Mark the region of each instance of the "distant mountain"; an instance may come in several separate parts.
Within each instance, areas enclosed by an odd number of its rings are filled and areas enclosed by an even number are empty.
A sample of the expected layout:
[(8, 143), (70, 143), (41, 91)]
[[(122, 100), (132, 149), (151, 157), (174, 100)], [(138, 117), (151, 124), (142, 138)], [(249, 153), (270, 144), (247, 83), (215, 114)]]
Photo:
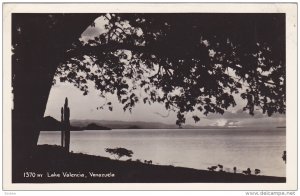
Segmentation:
[[(122, 129), (178, 129), (179, 127), (175, 124), (168, 124), (157, 122), (132, 121), (131, 122), (127, 121), (92, 120), (88, 119), (86, 120), (82, 120), (72, 119), (71, 122), (71, 130), (75, 131), (76, 130), (99, 130)], [(242, 127), (261, 127), (286, 128), (280, 124), (285, 124), (286, 123), (281, 123), (275, 119), (273, 121), (267, 121), (263, 118), (264, 119), (255, 119), (255, 124), (251, 121), (245, 121), (244, 119), (243, 124), (235, 128)], [(60, 122), (50, 116), (44, 117), (43, 130), (60, 130)], [(236, 127), (228, 126), (203, 126), (183, 125), (182, 128), (185, 129), (231, 129)], [(269, 122), (269, 124), (265, 123)]]
[[(71, 123), (73, 126), (84, 127), (92, 123), (101, 124), (102, 126), (109, 127), (113, 129), (178, 129), (178, 126), (175, 124), (167, 124), (156, 122), (151, 122), (135, 121), (131, 122), (125, 121), (117, 121), (97, 120), (71, 120)], [(190, 129), (209, 128), (221, 128), (216, 126), (205, 127), (188, 125), (183, 125), (182, 129), (183, 128), (186, 129)]]
[(131, 125), (133, 126), (129, 126), (128, 129), (140, 129), (142, 128), (136, 125)]
[(44, 117), (41, 127), (41, 130), (46, 131), (54, 131), (62, 129), (60, 128), (61, 126), (61, 122), (50, 116), (45, 116), (47, 117)]
[(83, 128), (85, 130), (111, 130), (111, 128), (103, 127), (105, 126), (100, 126), (94, 123), (92, 123)]
[[(43, 131), (60, 131), (61, 129), (61, 122), (50, 116), (45, 116), (42, 122), (41, 129)], [(70, 130), (73, 131), (91, 130), (111, 130), (111, 128), (110, 128), (93, 123), (91, 123), (85, 126), (74, 126), (71, 121), (71, 126)]]

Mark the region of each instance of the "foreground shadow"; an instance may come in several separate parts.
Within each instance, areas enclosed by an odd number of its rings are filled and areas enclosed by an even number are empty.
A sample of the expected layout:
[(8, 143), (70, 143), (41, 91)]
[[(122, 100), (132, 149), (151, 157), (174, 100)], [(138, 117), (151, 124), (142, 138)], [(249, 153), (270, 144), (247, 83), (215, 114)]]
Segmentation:
[(239, 174), (223, 172), (213, 172), (205, 170), (200, 170), (189, 168), (148, 164), (136, 161), (124, 161), (114, 160), (104, 157), (88, 155), (80, 153), (68, 153), (59, 146), (41, 145), (33, 156), (29, 165), (24, 165), (23, 172), (17, 175), (18, 177), (14, 183), (94, 183), (101, 182), (114, 183), (118, 182), (129, 183), (182, 183), (186, 182), (193, 183), (199, 182), (210, 183), (255, 183), (259, 182), (266, 183), (282, 183), (287, 181), (285, 177), (260, 176)]

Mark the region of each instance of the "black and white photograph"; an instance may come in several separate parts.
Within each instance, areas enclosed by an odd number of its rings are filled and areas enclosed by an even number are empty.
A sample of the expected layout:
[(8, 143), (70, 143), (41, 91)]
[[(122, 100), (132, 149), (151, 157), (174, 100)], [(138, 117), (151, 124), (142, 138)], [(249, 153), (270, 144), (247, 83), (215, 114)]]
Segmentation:
[[(33, 184), (37, 185), (61, 183), (71, 184), (94, 183), (142, 183), (146, 185), (150, 183), (202, 184), (238, 183), (242, 186), (249, 184), (285, 184), (292, 179), (287, 174), (289, 161), (297, 162), (295, 142), (297, 138), (288, 138), (288, 132), (297, 133), (296, 124), (288, 125), (288, 84), (287, 66), (297, 66), (295, 58), (288, 60), (287, 38), (296, 36), (287, 34), (287, 13), (283, 11), (232, 12), (228, 11), (198, 11), (183, 10), (179, 12), (170, 10), (134, 11), (106, 10), (82, 12), (59, 11), (11, 12), (8, 44), (9, 56), (11, 73), (8, 77), (11, 82), (10, 98), (11, 129), (4, 132), (9, 132), (10, 150), (11, 184)], [(69, 4), (61, 4), (63, 8)]]

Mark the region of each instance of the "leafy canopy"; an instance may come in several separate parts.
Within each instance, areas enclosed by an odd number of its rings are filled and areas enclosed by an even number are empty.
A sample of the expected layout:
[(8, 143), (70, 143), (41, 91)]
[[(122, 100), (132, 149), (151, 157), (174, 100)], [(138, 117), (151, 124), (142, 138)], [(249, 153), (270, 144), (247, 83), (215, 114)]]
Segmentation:
[[(233, 94), (237, 94), (247, 101), (244, 109), (253, 115), (255, 109), (259, 109), (270, 116), (274, 113), (285, 113), (285, 87), (286, 83), (285, 70), (285, 14), (103, 14), (100, 18), (103, 24), (103, 33), (87, 41), (79, 40), (66, 52), (65, 62), (59, 67), (57, 74), (61, 80), (70, 82), (83, 91), (85, 96), (88, 92), (88, 81), (93, 82), (103, 97), (108, 93), (115, 94), (123, 105), (123, 109), (131, 111), (137, 102), (141, 102), (149, 104), (156, 102), (163, 103), (166, 109), (176, 111), (178, 118), (176, 122), (179, 126), (185, 122), (185, 115), (189, 112), (208, 114), (213, 113), (223, 114), (225, 110), (236, 105)], [(196, 122), (200, 120), (199, 115), (192, 116)], [(113, 110), (112, 102), (108, 102), (109, 109)]]

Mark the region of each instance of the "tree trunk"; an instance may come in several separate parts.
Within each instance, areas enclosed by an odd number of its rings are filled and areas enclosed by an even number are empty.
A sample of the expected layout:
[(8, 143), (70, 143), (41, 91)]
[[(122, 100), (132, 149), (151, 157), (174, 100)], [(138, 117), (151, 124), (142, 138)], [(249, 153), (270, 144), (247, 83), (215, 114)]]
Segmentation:
[[(44, 115), (54, 75), (57, 68), (64, 58), (64, 53), (76, 38), (78, 39), (85, 28), (100, 14), (12, 14), (12, 44), (14, 49), (12, 59), (13, 104), (14, 103), (12, 114), (12, 178), (13, 182), (17, 182), (23, 177), (23, 173), (26, 169), (26, 166), (31, 164), (31, 156), (37, 144), (40, 130), (40, 126)], [(60, 107), (58, 105), (58, 112)]]
[[(40, 127), (45, 110), (52, 83), (53, 78), (56, 66), (60, 63), (50, 57), (52, 56), (46, 56), (37, 51), (34, 52), (41, 57), (41, 58), (28, 58), (28, 63), (24, 61), (26, 69), (21, 69), (15, 80), (14, 95), (14, 105), (12, 119), (12, 139), (13, 171), (14, 177), (21, 177), (23, 174), (23, 166), (30, 164), (30, 157), (37, 143), (40, 129)], [(42, 57), (44, 62), (39, 62)]]

